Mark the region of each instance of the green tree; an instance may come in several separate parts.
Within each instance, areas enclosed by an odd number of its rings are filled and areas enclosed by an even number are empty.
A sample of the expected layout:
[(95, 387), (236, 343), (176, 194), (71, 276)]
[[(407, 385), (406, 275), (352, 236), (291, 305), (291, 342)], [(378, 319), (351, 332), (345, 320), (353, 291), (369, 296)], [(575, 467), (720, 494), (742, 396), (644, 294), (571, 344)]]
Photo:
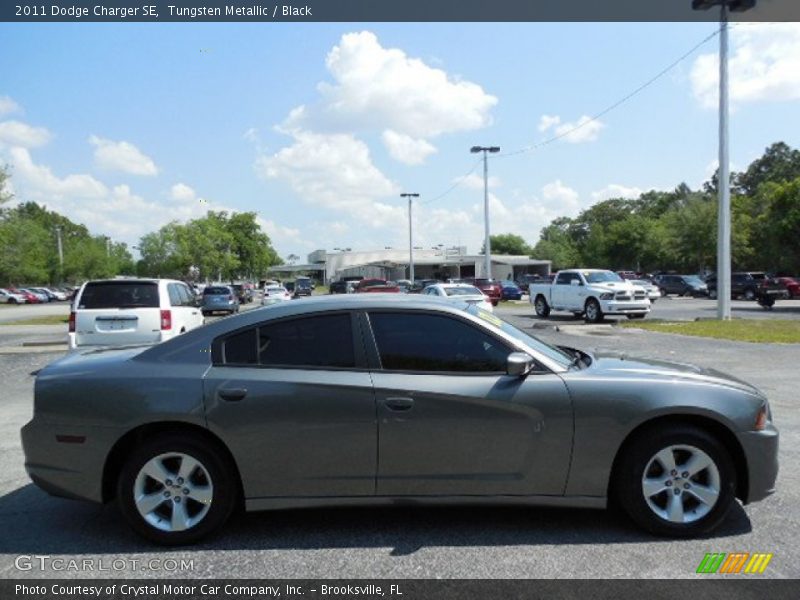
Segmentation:
[[(507, 233), (490, 236), (491, 246), (491, 250), (493, 254), (508, 255), (531, 255), (532, 249), (522, 237), (515, 234)], [(486, 251), (482, 246), (481, 255)]]
[(800, 177), (800, 151), (791, 148), (783, 142), (777, 142), (768, 147), (762, 156), (751, 163), (743, 173), (736, 174), (734, 182), (740, 193), (747, 195), (754, 195), (757, 191), (759, 186), (767, 182), (782, 183), (790, 181)]

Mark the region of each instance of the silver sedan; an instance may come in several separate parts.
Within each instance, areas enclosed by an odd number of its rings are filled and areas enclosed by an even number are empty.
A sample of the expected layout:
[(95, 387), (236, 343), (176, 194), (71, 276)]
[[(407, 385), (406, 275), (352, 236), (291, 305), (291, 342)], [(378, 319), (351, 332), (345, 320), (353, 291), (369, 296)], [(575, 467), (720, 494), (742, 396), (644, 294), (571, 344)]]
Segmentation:
[(237, 505), (252, 510), (348, 505), (428, 503), (495, 503), (602, 508), (615, 499), (637, 525), (656, 534), (682, 537), (702, 534), (718, 527), (737, 498), (746, 505), (775, 491), (778, 439), (767, 398), (751, 385), (718, 372), (686, 365), (551, 346), (481, 309), (414, 295), (361, 294), (317, 297), (258, 309), (196, 329), (156, 346), (95, 350), (58, 359), (36, 375), (34, 417), (21, 431), (26, 468), (33, 482), (51, 494), (100, 502), (115, 501), (134, 530), (158, 544), (188, 544), (220, 529)]

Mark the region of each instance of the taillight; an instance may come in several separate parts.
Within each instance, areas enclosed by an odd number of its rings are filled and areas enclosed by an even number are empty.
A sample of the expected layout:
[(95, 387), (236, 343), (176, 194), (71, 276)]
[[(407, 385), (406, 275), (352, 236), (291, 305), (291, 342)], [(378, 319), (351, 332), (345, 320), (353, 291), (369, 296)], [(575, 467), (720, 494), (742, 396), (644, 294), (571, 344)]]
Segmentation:
[(172, 327), (171, 310), (160, 310), (161, 320), (161, 330), (170, 330)]
[(756, 420), (754, 424), (754, 429), (757, 431), (763, 431), (766, 427), (768, 420), (768, 409), (765, 403), (760, 409), (757, 415)]
[(71, 311), (69, 316), (68, 323), (68, 330), (70, 333), (74, 333), (76, 329), (76, 313), (73, 311)]

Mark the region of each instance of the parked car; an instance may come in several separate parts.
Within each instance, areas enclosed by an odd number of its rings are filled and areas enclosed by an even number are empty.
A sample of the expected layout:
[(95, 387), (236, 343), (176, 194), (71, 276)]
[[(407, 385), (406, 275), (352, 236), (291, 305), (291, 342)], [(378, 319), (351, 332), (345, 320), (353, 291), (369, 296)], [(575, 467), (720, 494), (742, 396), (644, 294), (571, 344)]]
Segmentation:
[(45, 303), (50, 302), (50, 296), (46, 293), (42, 291), (38, 291), (33, 288), (20, 288), (20, 290), (29, 294), (35, 296), (39, 303)]
[(789, 298), (800, 298), (800, 282), (797, 278), (789, 277), (778, 277), (776, 280), (784, 286), (789, 294)]
[(418, 280), (415, 280), (409, 291), (409, 293), (417, 294), (422, 292), (426, 287), (439, 283), (442, 283), (437, 279), (422, 279)]
[(647, 280), (641, 279), (633, 279), (629, 280), (632, 284), (640, 287), (644, 289), (651, 304), (653, 303), (662, 296), (661, 292), (658, 286), (652, 282)]
[(355, 287), (355, 293), (400, 293), (400, 289), (395, 283), (383, 279), (372, 278), (359, 281)]
[(516, 281), (517, 286), (524, 292), (527, 293), (531, 283), (537, 283), (542, 281), (543, 277), (538, 274), (524, 274), (519, 276), (519, 277)]
[(639, 279), (639, 274), (633, 271), (617, 271), (617, 274), (622, 278), (628, 280), (635, 280)]
[(340, 280), (336, 281), (330, 283), (329, 288), (329, 294), (347, 294), (347, 285), (348, 281)]
[(61, 289), (55, 288), (46, 288), (51, 294), (56, 301), (67, 301), (67, 293)]
[(243, 284), (231, 284), (229, 287), (232, 289), (238, 300), (240, 304), (247, 304), (253, 301), (253, 293), (251, 289)]
[(58, 301), (58, 298), (54, 292), (47, 288), (39, 287), (27, 288), (33, 292), (44, 296), (47, 302)]
[(534, 307), (536, 314), (541, 318), (547, 318), (552, 310), (571, 312), (576, 316), (584, 316), (588, 323), (597, 323), (602, 321), (606, 315), (623, 315), (629, 318), (643, 318), (650, 312), (650, 302), (644, 289), (622, 278), (612, 271), (596, 269), (570, 269), (557, 272), (554, 283), (531, 284), (530, 289), (530, 300)]
[[(768, 276), (763, 272), (732, 272), (731, 277), (731, 297), (735, 299), (740, 297), (746, 300), (756, 300), (773, 298), (773, 303), (776, 298), (786, 297), (786, 288), (779, 282)], [(706, 280), (709, 292), (709, 296), (713, 299), (717, 298), (717, 281), (716, 274), (711, 274)]]
[(42, 302), (40, 295), (35, 294), (22, 288), (7, 288), (11, 292), (20, 295), (24, 297), (27, 304), (36, 304)]
[(477, 278), (472, 278), (465, 280), (479, 289), (490, 298), (490, 300), (493, 306), (497, 306), (502, 297), (502, 290), (499, 282), (493, 279)]
[(299, 277), (296, 278), (293, 292), (293, 296), (296, 298), (303, 296), (312, 296), (312, 283), (310, 279), (306, 278)]
[(94, 280), (85, 283), (75, 297), (69, 317), (69, 349), (89, 347), (155, 343), (161, 342), (201, 326), (204, 322), (203, 315), (198, 308), (194, 295), (184, 282), (166, 279), (116, 279), (112, 280)]
[(262, 307), (275, 304), (282, 302), (291, 300), (292, 296), (286, 288), (280, 285), (271, 285), (264, 288), (263, 296), (261, 302)]
[(502, 300), (521, 300), (523, 293), (522, 291), (513, 281), (505, 280), (501, 282), (501, 296)]
[(400, 279), (395, 282), (401, 293), (409, 293), (412, 287), (413, 283), (409, 280), (404, 279)]
[(709, 286), (696, 275), (687, 275), (665, 274), (657, 276), (653, 281), (661, 291), (661, 295), (665, 297), (670, 294), (674, 294), (680, 296), (687, 296), (700, 297), (709, 295)]
[(424, 289), (421, 294), (429, 297), (434, 297), (445, 300), (458, 305), (475, 305), (488, 312), (493, 312), (493, 307), (488, 297), (480, 290), (474, 286), (469, 284), (454, 284), (439, 283), (428, 286)]
[(24, 304), (27, 302), (25, 297), (23, 294), (11, 291), (0, 287), (0, 303), (17, 304)]
[(239, 298), (231, 286), (221, 285), (214, 285), (210, 286), (206, 286), (203, 292), (203, 297), (201, 306), (203, 317), (218, 312), (226, 312), (230, 314), (239, 312), (240, 306)]
[(655, 534), (679, 537), (705, 535), (724, 522), (737, 497), (745, 504), (764, 499), (775, 491), (779, 437), (766, 396), (753, 386), (717, 371), (688, 365), (550, 345), (474, 306), (467, 309), (413, 295), (361, 294), (317, 297), (223, 319), (156, 346), (110, 349), (62, 357), (39, 371), (34, 384), (33, 417), (21, 431), (26, 470), (35, 484), (50, 494), (116, 504), (132, 529), (152, 542), (172, 545), (196, 542), (220, 529), (237, 507), (254, 510), (347, 504), (401, 506), (411, 503), (508, 504), (593, 508), (619, 505), (638, 526)]

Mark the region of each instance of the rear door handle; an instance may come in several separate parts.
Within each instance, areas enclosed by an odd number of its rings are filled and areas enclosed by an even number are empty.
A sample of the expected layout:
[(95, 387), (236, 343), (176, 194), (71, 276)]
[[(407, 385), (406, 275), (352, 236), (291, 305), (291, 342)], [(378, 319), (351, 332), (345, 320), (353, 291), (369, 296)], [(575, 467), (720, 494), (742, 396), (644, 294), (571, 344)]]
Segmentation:
[(218, 390), (218, 394), (223, 400), (230, 401), (239, 401), (243, 399), (247, 394), (247, 389), (222, 389)]
[(390, 410), (395, 411), (407, 411), (411, 409), (414, 405), (414, 401), (412, 398), (402, 397), (391, 397), (385, 399), (384, 403), (386, 407)]

